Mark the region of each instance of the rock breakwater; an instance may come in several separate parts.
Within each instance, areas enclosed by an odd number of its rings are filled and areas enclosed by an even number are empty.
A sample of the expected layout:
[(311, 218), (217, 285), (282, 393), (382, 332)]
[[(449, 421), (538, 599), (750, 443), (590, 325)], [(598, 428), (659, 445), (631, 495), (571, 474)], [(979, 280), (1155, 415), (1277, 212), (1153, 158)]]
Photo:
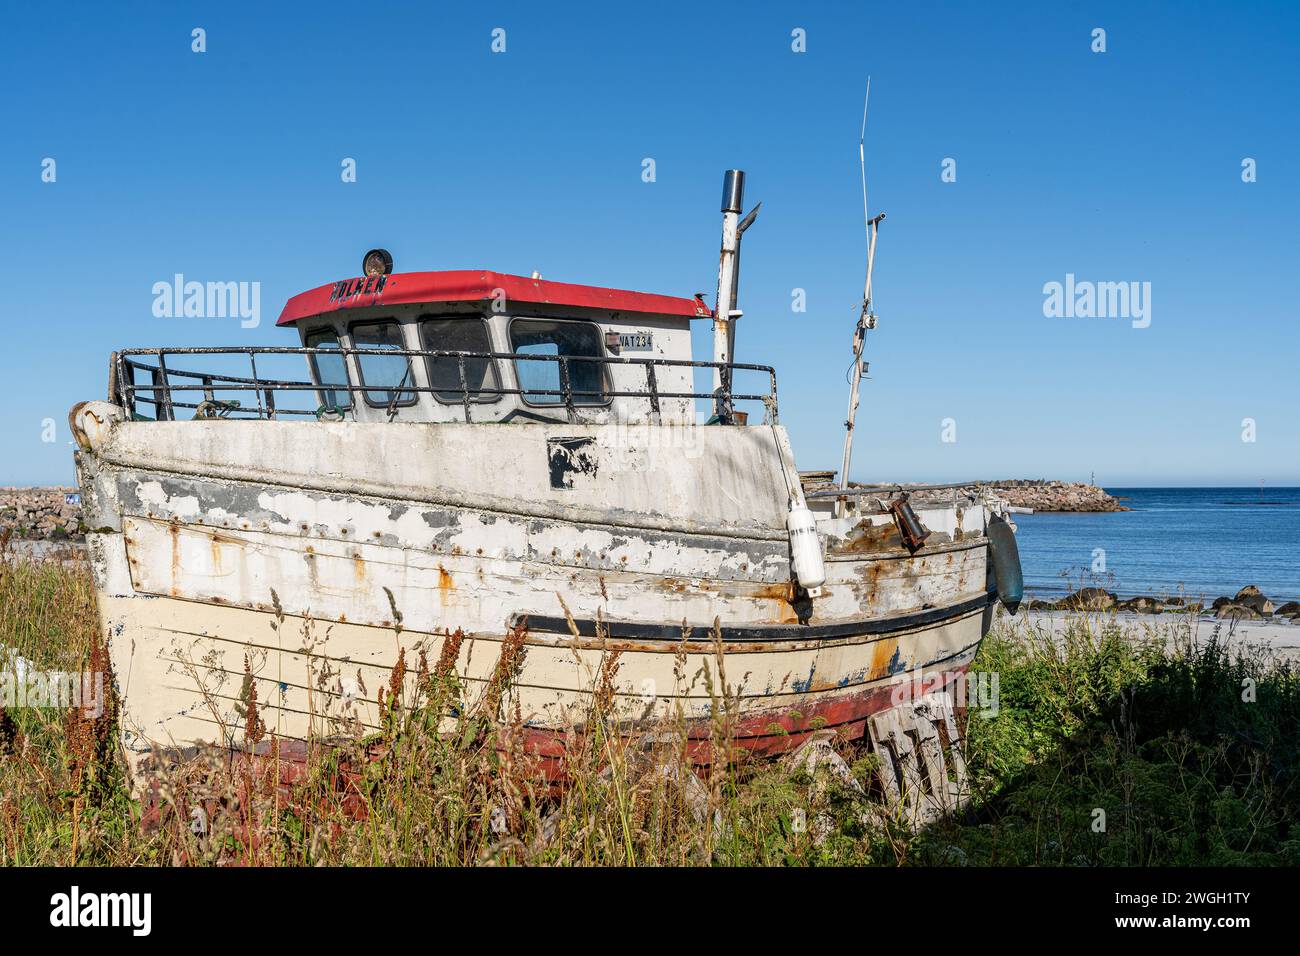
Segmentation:
[(1029, 508), (1037, 512), (1117, 512), (1130, 510), (1117, 499), (1098, 486), (1082, 482), (1071, 482), (1019, 479), (989, 483), (994, 492), (1015, 507)]
[(79, 535), (81, 510), (78, 497), (68, 498), (77, 494), (77, 489), (70, 487), (25, 488), (3, 487), (0, 491), (0, 534), (22, 539), (61, 539)]

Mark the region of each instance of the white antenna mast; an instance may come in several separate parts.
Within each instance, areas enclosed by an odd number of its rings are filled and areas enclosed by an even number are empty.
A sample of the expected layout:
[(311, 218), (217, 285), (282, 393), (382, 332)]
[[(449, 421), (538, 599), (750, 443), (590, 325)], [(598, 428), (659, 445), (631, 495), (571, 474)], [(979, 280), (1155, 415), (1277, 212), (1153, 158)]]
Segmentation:
[[(859, 401), (859, 386), (868, 366), (862, 361), (866, 331), (876, 327), (876, 318), (871, 305), (873, 267), (879, 223), (886, 217), (882, 213), (873, 219), (869, 217), (868, 194), (865, 167), (865, 132), (869, 105), (870, 77), (868, 77), (865, 97), (859, 148), (864, 214), (864, 225), (867, 248), (867, 263), (863, 297), (853, 340), (854, 359), (850, 371), (850, 391), (842, 465), (839, 478), (840, 492), (848, 489), (854, 428)], [(847, 499), (839, 498), (836, 507), (836, 516), (843, 517), (846, 511)]]
[[(859, 148), (861, 177), (864, 211), (864, 225), (868, 220), (869, 213), (868, 206), (868, 194), (865, 170), (865, 131), (868, 115), (870, 84), (870, 77), (868, 77), (864, 99), (864, 107), (861, 127)], [(869, 225), (867, 231), (868, 244), (870, 239)], [(868, 284), (870, 277), (868, 272)]]

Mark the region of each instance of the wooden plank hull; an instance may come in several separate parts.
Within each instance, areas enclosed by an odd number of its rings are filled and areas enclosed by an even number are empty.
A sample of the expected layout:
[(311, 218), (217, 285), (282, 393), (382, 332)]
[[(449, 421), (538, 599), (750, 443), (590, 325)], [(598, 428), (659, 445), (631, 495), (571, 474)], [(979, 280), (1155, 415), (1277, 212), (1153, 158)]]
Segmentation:
[[(983, 507), (970, 501), (921, 511), (932, 538), (913, 554), (880, 515), (825, 522), (827, 583), (814, 598), (791, 585), (781, 460), (789, 441), (778, 427), (704, 427), (689, 439), (697, 454), (654, 453), (593, 427), (199, 422), (115, 424), (78, 458), (100, 609), (122, 701), (124, 743), (141, 760), (154, 746), (183, 749), (204, 742), (240, 747), (246, 671), (252, 675), (264, 725), (285, 741), (334, 736), (347, 726), (365, 733), (380, 726), (379, 694), (403, 651), (410, 693), (419, 656), (436, 661), (453, 631), (464, 633), (455, 660), (470, 707), (491, 680), (509, 634), (523, 635), (519, 671), (504, 704), (525, 722), (528, 744), (555, 769), (567, 736), (582, 728), (607, 655), (618, 654), (612, 710), (628, 733), (678, 715), (687, 722), (698, 758), (707, 759), (708, 728), (724, 683), (731, 689), (736, 744), (762, 754), (780, 752), (821, 728), (860, 738), (870, 715), (896, 704), (899, 686), (921, 674), (948, 685), (968, 668), (991, 617)], [(579, 461), (556, 468), (557, 442), (569, 450), (590, 438)], [(485, 478), (483, 461), (510, 463)], [(474, 454), (478, 467), (443, 461)]]
[[(523, 716), (531, 746), (543, 757), (559, 759), (566, 734), (583, 727), (605, 654), (619, 654), (612, 709), (630, 734), (681, 714), (692, 737), (707, 741), (714, 711), (722, 707), (718, 652), (736, 705), (734, 731), (738, 746), (763, 754), (780, 753), (817, 729), (834, 729), (845, 739), (861, 738), (867, 717), (891, 706), (901, 687), (920, 671), (950, 683), (966, 670), (982, 636), (986, 612), (973, 611), (941, 623), (902, 632), (796, 645), (715, 643), (702, 631), (695, 640), (652, 646), (646, 641), (568, 639), (530, 633), (524, 639), (519, 676), (502, 703), (507, 713)], [(240, 746), (244, 729), (240, 710), (246, 659), (254, 676), (262, 721), (281, 739), (342, 736), (357, 721), (363, 733), (380, 729), (379, 691), (387, 688), (400, 647), (411, 664), (406, 681), (407, 700), (414, 698), (414, 664), (422, 650), (430, 661), (438, 660), (448, 636), (292, 617), (279, 618), (271, 611), (217, 606), (171, 598), (101, 598), (101, 614), (111, 634), (113, 667), (125, 702), (123, 725), (129, 751), (144, 756), (153, 745), (179, 749), (203, 742)], [(455, 663), (472, 707), (495, 673), (505, 635), (478, 633), (464, 636)]]

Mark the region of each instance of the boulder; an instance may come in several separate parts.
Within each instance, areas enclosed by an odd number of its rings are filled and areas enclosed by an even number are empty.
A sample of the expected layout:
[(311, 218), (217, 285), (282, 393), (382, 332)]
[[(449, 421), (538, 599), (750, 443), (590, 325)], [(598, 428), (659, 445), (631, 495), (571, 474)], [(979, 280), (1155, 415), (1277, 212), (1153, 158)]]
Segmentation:
[(1240, 620), (1263, 620), (1263, 614), (1252, 607), (1242, 604), (1229, 603), (1219, 607), (1215, 615), (1217, 619)]
[(1277, 608), (1273, 613), (1277, 616), (1295, 617), (1300, 616), (1300, 602), (1292, 601), (1285, 603)]
[(1161, 609), (1160, 603), (1154, 598), (1147, 596), (1139, 596), (1123, 601), (1118, 604), (1119, 609), (1136, 613), (1149, 614), (1159, 613)]
[(1064, 609), (1079, 610), (1106, 610), (1116, 606), (1116, 595), (1102, 588), (1094, 587), (1084, 587), (1072, 593), (1060, 602), (1060, 607)]
[(1252, 608), (1263, 615), (1271, 615), (1275, 608), (1262, 592), (1255, 585), (1250, 585), (1241, 589), (1233, 599), (1233, 603), (1238, 605)]

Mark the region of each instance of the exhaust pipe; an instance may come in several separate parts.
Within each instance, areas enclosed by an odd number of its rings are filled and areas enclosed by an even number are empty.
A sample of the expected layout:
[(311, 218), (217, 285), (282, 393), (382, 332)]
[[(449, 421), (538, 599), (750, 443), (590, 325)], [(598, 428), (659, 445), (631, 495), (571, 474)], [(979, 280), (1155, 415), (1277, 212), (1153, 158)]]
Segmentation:
[(743, 209), (743, 200), (745, 173), (741, 170), (726, 170), (724, 174), (724, 184), (722, 204), (720, 211), (725, 213), (729, 212), (739, 214)]
[[(729, 331), (735, 305), (735, 283), (737, 274), (739, 237), (738, 224), (743, 205), (745, 172), (733, 169), (725, 172), (721, 208), (723, 223), (717, 288), (713, 325), (713, 361), (719, 363), (731, 362), (732, 337)], [(723, 369), (714, 367), (712, 387), (715, 398), (714, 414), (721, 422), (728, 422), (731, 414), (729, 393), (731, 385), (730, 380), (724, 381)]]

